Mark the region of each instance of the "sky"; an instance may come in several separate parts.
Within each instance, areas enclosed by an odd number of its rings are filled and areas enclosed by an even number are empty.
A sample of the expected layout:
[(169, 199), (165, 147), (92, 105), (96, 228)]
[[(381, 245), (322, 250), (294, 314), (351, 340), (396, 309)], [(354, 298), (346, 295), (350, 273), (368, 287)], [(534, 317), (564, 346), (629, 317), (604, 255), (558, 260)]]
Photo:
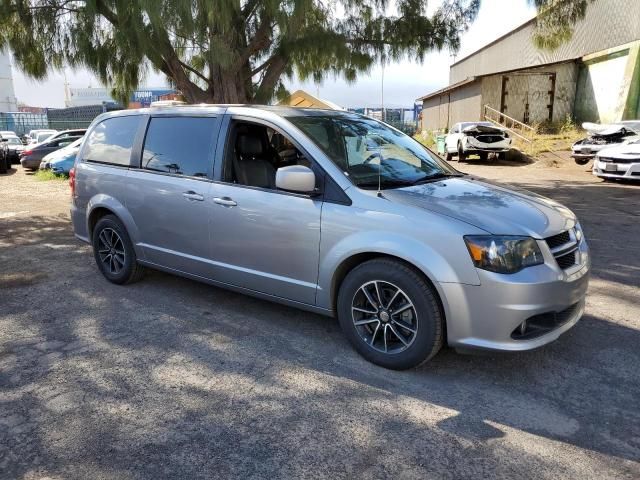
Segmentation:
[[(460, 50), (455, 57), (449, 51), (435, 52), (426, 56), (423, 63), (407, 58), (398, 62), (372, 68), (370, 72), (361, 74), (355, 83), (349, 84), (343, 80), (330, 78), (318, 86), (312, 82), (286, 81), (287, 88), (291, 91), (302, 89), (345, 107), (381, 107), (383, 91), (382, 84), (384, 69), (384, 107), (411, 107), (416, 98), (448, 85), (449, 65), (459, 60), (532, 18), (535, 14), (535, 8), (526, 0), (482, 0), (482, 4), (476, 21), (462, 37)], [(50, 107), (64, 107), (64, 74), (60, 72), (51, 72), (45, 81), (35, 81), (28, 78), (14, 65), (14, 89), (18, 101), (31, 106)], [(66, 80), (71, 87), (101, 87), (100, 83), (89, 71), (66, 69)], [(163, 75), (150, 74), (143, 85), (150, 87), (161, 87), (167, 85)]]

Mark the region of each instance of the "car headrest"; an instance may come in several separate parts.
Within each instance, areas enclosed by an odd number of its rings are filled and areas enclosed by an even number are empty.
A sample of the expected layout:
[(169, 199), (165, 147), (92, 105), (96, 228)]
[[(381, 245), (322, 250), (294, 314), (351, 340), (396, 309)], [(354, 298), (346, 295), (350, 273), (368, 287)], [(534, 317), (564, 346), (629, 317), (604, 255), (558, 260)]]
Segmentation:
[(236, 141), (236, 148), (240, 155), (245, 155), (254, 156), (259, 155), (263, 153), (263, 145), (261, 139), (255, 136), (248, 134), (239, 134)]

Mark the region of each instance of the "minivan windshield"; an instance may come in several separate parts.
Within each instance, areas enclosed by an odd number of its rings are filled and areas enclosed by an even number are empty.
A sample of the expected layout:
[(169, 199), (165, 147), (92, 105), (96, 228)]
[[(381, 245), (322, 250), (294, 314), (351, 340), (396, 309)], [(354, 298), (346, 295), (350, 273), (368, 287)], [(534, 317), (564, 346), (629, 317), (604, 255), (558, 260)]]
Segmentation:
[(286, 118), (313, 140), (356, 186), (363, 188), (378, 189), (395, 188), (423, 183), (461, 174), (413, 139), (379, 121), (358, 115), (329, 115), (291, 116)]

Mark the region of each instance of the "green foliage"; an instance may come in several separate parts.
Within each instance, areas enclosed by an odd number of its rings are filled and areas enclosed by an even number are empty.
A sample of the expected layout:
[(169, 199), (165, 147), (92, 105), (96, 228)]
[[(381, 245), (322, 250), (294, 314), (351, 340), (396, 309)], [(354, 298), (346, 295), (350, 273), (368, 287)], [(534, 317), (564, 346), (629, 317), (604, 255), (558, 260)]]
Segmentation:
[(54, 173), (50, 170), (37, 170), (33, 175), (35, 179), (41, 181), (62, 180), (66, 180), (67, 177), (62, 175), (58, 175)]
[[(389, 0), (0, 0), (0, 47), (10, 47), (20, 68), (36, 79), (43, 79), (51, 69), (61, 69), (64, 65), (89, 68), (104, 83), (112, 86), (115, 97), (126, 102), (131, 91), (140, 85), (150, 70), (164, 73), (172, 84), (191, 102), (241, 103), (264, 102), (288, 96), (282, 80), (295, 76), (320, 82), (328, 76), (340, 76), (351, 82), (375, 63), (397, 60), (403, 57), (421, 61), (428, 52), (447, 49), (455, 52), (460, 47), (460, 37), (477, 15), (481, 0), (442, 0), (438, 7), (427, 12), (428, 0), (396, 0), (392, 11)], [(535, 42), (545, 48), (554, 48), (570, 37), (572, 23), (583, 17), (590, 0), (531, 0), (539, 10)]]
[(528, 0), (535, 5), (539, 12), (536, 22), (536, 29), (533, 38), (534, 44), (539, 48), (545, 50), (554, 50), (560, 47), (564, 43), (570, 40), (573, 34), (573, 25), (584, 18), (588, 7), (594, 0)]
[(38, 79), (44, 78), (50, 69), (60, 69), (65, 65), (89, 68), (124, 101), (150, 70), (163, 72), (190, 102), (265, 102), (287, 96), (282, 81), (296, 74), (301, 78), (320, 81), (330, 75), (354, 81), (359, 73), (367, 71), (376, 62), (398, 59), (405, 56), (421, 61), (430, 50), (459, 49), (460, 36), (477, 14), (480, 0), (444, 0), (441, 6), (427, 14), (427, 0), (398, 0), (395, 5), (397, 12), (390, 16), (386, 0), (163, 0), (0, 0), (3, 14), (0, 18), (0, 47), (9, 46), (14, 53), (17, 64), (29, 75)]

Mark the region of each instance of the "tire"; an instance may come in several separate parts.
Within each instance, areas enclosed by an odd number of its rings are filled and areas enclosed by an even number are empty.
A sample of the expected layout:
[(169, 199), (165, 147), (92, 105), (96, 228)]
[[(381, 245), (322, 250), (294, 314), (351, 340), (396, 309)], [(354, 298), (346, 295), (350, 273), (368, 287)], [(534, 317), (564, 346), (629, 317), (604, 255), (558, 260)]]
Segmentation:
[(125, 284), (132, 283), (141, 279), (144, 273), (144, 268), (137, 263), (137, 259), (133, 245), (122, 222), (115, 215), (107, 215), (99, 219), (93, 230), (92, 241), (94, 256), (99, 269), (106, 279), (115, 284)]
[[(443, 343), (443, 318), (435, 292), (429, 284), (413, 269), (399, 262), (389, 259), (374, 259), (355, 267), (346, 277), (340, 287), (337, 304), (338, 318), (344, 334), (357, 351), (366, 359), (373, 363), (389, 369), (400, 370), (415, 367), (429, 360), (439, 351)], [(367, 292), (375, 303), (378, 299), (378, 290), (385, 304), (383, 309), (377, 309), (368, 301)], [(391, 313), (394, 309), (401, 314)], [(396, 288), (400, 292), (395, 296)], [(372, 312), (378, 310), (377, 314)]]
[(582, 166), (587, 165), (591, 160), (591, 158), (576, 158), (574, 159), (576, 164)]
[(3, 156), (0, 157), (0, 174), (6, 174), (10, 166), (7, 165), (7, 157), (3, 155)]
[(447, 162), (451, 162), (453, 159), (453, 155), (447, 151), (446, 154), (446, 160)]
[(479, 155), (480, 160), (484, 162), (486, 162), (488, 159), (488, 153), (486, 152), (480, 152)]
[(497, 153), (497, 159), (502, 161), (506, 160), (506, 152), (501, 152)]
[(463, 148), (461, 143), (459, 143), (458, 146), (458, 161), (461, 162), (465, 160), (466, 158), (466, 156)]

